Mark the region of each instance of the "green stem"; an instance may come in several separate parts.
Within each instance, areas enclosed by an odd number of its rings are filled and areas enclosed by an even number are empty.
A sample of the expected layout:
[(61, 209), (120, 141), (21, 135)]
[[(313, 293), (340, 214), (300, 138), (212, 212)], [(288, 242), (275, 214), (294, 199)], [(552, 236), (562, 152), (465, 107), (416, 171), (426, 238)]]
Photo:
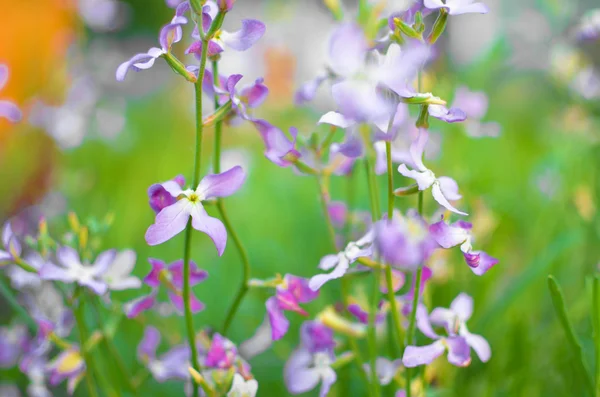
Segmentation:
[(326, 185), (322, 176), (317, 176), (317, 181), (319, 186), (320, 200), (321, 205), (327, 228), (330, 241), (334, 251), (338, 250), (335, 231), (328, 208), (328, 196), (329, 196)]
[[(225, 336), (240, 305), (249, 289), (248, 283), (250, 278), (251, 268), (249, 258), (246, 250), (231, 223), (226, 211), (223, 201), (219, 198), (217, 201), (217, 208), (228, 233), (231, 237), (238, 252), (242, 263), (242, 280), (234, 301), (227, 313), (223, 327), (223, 334)], [(213, 164), (214, 173), (220, 173), (221, 157), (222, 121), (218, 121), (215, 125), (214, 151)], [(212, 61), (213, 82), (216, 86), (219, 82), (218, 62)], [(215, 109), (219, 109), (219, 97), (215, 93), (214, 100)]]
[(388, 218), (390, 221), (393, 217), (394, 202), (395, 198), (394, 191), (393, 169), (392, 160), (391, 146), (391, 142), (387, 141), (385, 142), (386, 150), (387, 174), (388, 188)]
[[(183, 285), (183, 292), (184, 310), (188, 341), (191, 353), (191, 362), (192, 366), (196, 371), (201, 372), (197, 351), (195, 339), (195, 335), (190, 300), (190, 265), (192, 229), (191, 220), (189, 220), (185, 231), (184, 254)], [(194, 84), (195, 90), (196, 132), (194, 167), (192, 186), (196, 188), (200, 179), (200, 173), (202, 149), (203, 128), (202, 111), (202, 85), (206, 68), (208, 45), (208, 41), (203, 39), (200, 63), (197, 82)], [(198, 397), (199, 393), (196, 385), (193, 385), (193, 397)]]
[(600, 397), (600, 279), (598, 275), (595, 275), (592, 279), (592, 297), (593, 301), (592, 308), (593, 330), (595, 349), (595, 381), (596, 395)]
[(37, 329), (37, 325), (35, 321), (17, 300), (9, 286), (5, 282), (4, 278), (0, 277), (0, 294), (4, 297), (7, 302), (15, 311), (25, 322), (29, 329), (33, 333), (35, 333)]
[[(376, 330), (375, 323), (377, 311), (377, 298), (379, 286), (379, 279), (380, 271), (376, 271), (372, 273), (374, 274), (371, 295), (371, 307), (369, 313), (368, 338), (370, 366), (371, 374), (370, 373), (373, 395), (376, 397), (380, 395), (380, 386), (377, 375), (376, 367), (377, 351)], [(371, 206), (371, 212), (373, 224), (380, 218), (380, 213), (376, 183), (375, 177), (371, 167), (369, 154), (364, 161)]]

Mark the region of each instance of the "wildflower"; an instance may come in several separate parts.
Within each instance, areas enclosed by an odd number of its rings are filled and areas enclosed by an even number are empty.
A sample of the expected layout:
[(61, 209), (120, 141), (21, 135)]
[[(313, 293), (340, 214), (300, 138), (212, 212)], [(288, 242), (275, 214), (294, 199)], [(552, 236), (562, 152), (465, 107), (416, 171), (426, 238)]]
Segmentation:
[[(377, 357), (375, 365), (376, 371), (377, 376), (380, 384), (385, 386), (390, 384), (399, 368), (402, 366), (402, 360), (398, 359), (393, 361), (383, 357)], [(371, 367), (369, 363), (365, 363), (363, 367), (364, 371), (366, 372), (367, 376), (371, 376)]]
[(35, 288), (40, 286), (42, 281), (40, 277), (39, 272), (43, 267), (47, 261), (38, 252), (28, 252), (22, 260), (37, 271), (37, 273), (30, 272), (23, 269), (22, 267), (14, 265), (9, 267), (7, 271), (7, 274), (11, 281), (11, 285), (16, 289), (20, 290), (26, 288)]
[(596, 40), (600, 38), (600, 9), (593, 9), (585, 13), (581, 19), (577, 28), (576, 34), (579, 39), (585, 41), (592, 41)]
[(464, 221), (458, 221), (449, 225), (443, 220), (431, 225), (429, 229), (432, 236), (440, 246), (447, 249), (459, 245), (467, 264), (476, 275), (481, 276), (498, 263), (498, 259), (492, 257), (483, 251), (474, 251), (472, 245), (472, 238), (471, 234), (472, 224)]
[(297, 129), (293, 128), (290, 128), (290, 135), (293, 137), (291, 141), (281, 130), (264, 120), (260, 119), (252, 122), (259, 132), (265, 144), (265, 157), (275, 164), (281, 167), (286, 167), (292, 165), (297, 159), (301, 157), (301, 153), (296, 148)]
[(458, 185), (452, 178), (446, 177), (436, 177), (435, 174), (424, 165), (422, 159), (424, 150), (428, 140), (428, 133), (426, 129), (421, 129), (418, 138), (411, 144), (410, 153), (412, 160), (415, 165), (414, 170), (409, 170), (404, 163), (399, 166), (398, 170), (403, 176), (414, 179), (417, 182), (419, 191), (423, 191), (431, 187), (433, 197), (440, 205), (453, 212), (463, 215), (467, 214), (455, 208), (450, 202), (462, 198), (458, 191)]
[(188, 347), (183, 345), (174, 347), (157, 358), (156, 352), (160, 342), (161, 336), (158, 330), (152, 326), (148, 326), (144, 331), (144, 335), (137, 348), (137, 354), (138, 360), (146, 366), (156, 381), (160, 383), (164, 382), (170, 379), (178, 379), (185, 380), (189, 378), (189, 374), (187, 370), (190, 355)]
[(475, 2), (475, 0), (447, 0), (444, 2), (441, 0), (424, 0), (424, 4), (426, 8), (433, 10), (434, 9), (442, 9), (448, 12), (449, 15), (457, 15), (469, 13), (479, 13), (484, 14), (489, 12), (489, 8), (484, 4), (480, 2)]
[(370, 257), (373, 252), (373, 231), (371, 230), (360, 239), (355, 242), (349, 242), (345, 249), (337, 254), (331, 254), (322, 258), (318, 267), (325, 271), (333, 269), (329, 274), (321, 274), (314, 276), (310, 279), (309, 286), (313, 291), (317, 291), (326, 283), (334, 279), (340, 278), (346, 274), (351, 264), (361, 257)]
[(258, 383), (255, 379), (245, 380), (243, 376), (237, 373), (233, 376), (233, 382), (231, 388), (227, 393), (227, 397), (255, 397), (257, 392), (258, 387)]
[[(180, 313), (184, 312), (183, 287), (183, 271), (184, 263), (182, 259), (174, 262), (168, 266), (162, 261), (157, 259), (149, 258), (148, 260), (152, 267), (151, 271), (142, 281), (153, 289), (149, 295), (143, 296), (127, 303), (124, 307), (127, 317), (132, 318), (153, 307), (156, 303), (156, 296), (159, 288), (162, 284), (169, 290), (168, 295), (171, 302)], [(202, 282), (208, 277), (208, 273), (204, 270), (198, 268), (194, 262), (190, 260), (190, 287), (194, 286)], [(190, 304), (192, 313), (196, 313), (204, 309), (204, 304), (196, 298), (196, 296), (190, 291)]]
[(266, 306), (271, 328), (272, 340), (279, 340), (286, 334), (289, 327), (289, 322), (285, 316), (283, 311), (293, 311), (305, 316), (309, 314), (305, 310), (300, 307), (299, 303), (307, 303), (312, 301), (318, 297), (319, 292), (309, 288), (307, 279), (287, 274), (284, 278), (282, 283), (277, 287), (275, 296), (269, 298), (266, 302)]
[(466, 113), (462, 109), (454, 107), (450, 108), (440, 105), (433, 104), (428, 106), (428, 112), (430, 116), (434, 117), (446, 122), (451, 123), (464, 121), (467, 117)]
[(71, 247), (63, 246), (57, 249), (58, 266), (49, 261), (44, 264), (40, 271), (40, 277), (45, 280), (56, 280), (68, 283), (75, 283), (89, 288), (98, 295), (102, 295), (107, 291), (108, 287), (103, 277), (116, 256), (116, 250), (111, 250), (105, 251), (98, 255), (95, 261), (92, 265), (82, 262), (77, 251)]
[(56, 386), (64, 380), (67, 379), (67, 392), (72, 395), (76, 387), (85, 374), (86, 368), (85, 363), (78, 347), (73, 345), (68, 349), (63, 351), (46, 366), (46, 370), (49, 374), (49, 384), (52, 386)]
[[(22, 117), (22, 113), (15, 103), (7, 100), (0, 100), (0, 118), (5, 118), (14, 123), (20, 121)], [(0, 90), (4, 87), (8, 79), (9, 74), (9, 70), (7, 66), (3, 64), (0, 64)]]
[(9, 222), (4, 224), (2, 231), (2, 243), (3, 249), (0, 249), (0, 265), (3, 264), (14, 262), (19, 258), (22, 252), (22, 248), (20, 243), (17, 238), (14, 234), (12, 230), (11, 226)]
[[(487, 362), (491, 356), (491, 350), (488, 343), (483, 337), (470, 333), (466, 326), (466, 321), (472, 316), (473, 304), (472, 298), (465, 294), (460, 294), (452, 303), (450, 309), (440, 308), (434, 309), (429, 317), (425, 305), (419, 305), (417, 313), (417, 325), (423, 334), (436, 341), (432, 344), (424, 346), (408, 346), (405, 350), (402, 363), (407, 367), (413, 367), (430, 363), (446, 351), (448, 352), (448, 360), (451, 364), (459, 366), (467, 366), (471, 363), (470, 351), (472, 347), (483, 362)], [(432, 324), (443, 326), (448, 334), (447, 338), (436, 334), (432, 327)]]
[(399, 212), (395, 212), (391, 221), (386, 219), (377, 222), (375, 227), (377, 237), (375, 241), (378, 250), (385, 261), (390, 264), (398, 268), (406, 270), (414, 270), (423, 264), (429, 257), (436, 247), (435, 241), (431, 237), (426, 223), (416, 211), (409, 211), (406, 216), (401, 216)]
[(190, 218), (194, 229), (205, 233), (213, 240), (219, 255), (223, 254), (227, 239), (227, 233), (224, 225), (220, 220), (209, 216), (202, 205), (202, 201), (215, 197), (225, 197), (231, 195), (237, 191), (245, 181), (246, 175), (241, 167), (237, 166), (225, 172), (218, 174), (209, 174), (202, 179), (195, 190), (189, 189), (184, 190), (175, 182), (169, 181), (162, 184), (163, 188), (177, 201), (171, 205), (165, 207), (156, 215), (155, 223), (148, 228), (145, 237), (148, 245), (156, 245), (165, 242), (184, 230)]
[(138, 289), (142, 284), (140, 279), (131, 275), (136, 262), (136, 253), (132, 250), (125, 250), (116, 254), (114, 259), (107, 270), (102, 276), (102, 278), (107, 285), (108, 289), (114, 290)]
[(332, 332), (326, 330), (325, 326), (317, 322), (305, 322), (302, 327), (301, 332), (301, 346), (293, 352), (289, 358), (284, 368), (284, 380), (290, 394), (299, 394), (304, 393), (313, 389), (321, 382), (320, 397), (326, 396), (337, 377), (335, 371), (331, 368), (331, 364), (335, 361), (335, 356), (333, 352), (334, 341)]
[(219, 104), (222, 105), (229, 100), (232, 104), (232, 111), (235, 117), (230, 120), (230, 124), (237, 124), (240, 119), (244, 120), (255, 121), (248, 113), (247, 109), (252, 109), (261, 105), (267, 98), (269, 91), (262, 78), (256, 79), (253, 84), (244, 86), (238, 92), (235, 88), (243, 76), (239, 74), (232, 74), (226, 79), (219, 75), (220, 85), (213, 85), (213, 76), (210, 71), (206, 71), (203, 84), (204, 91), (211, 97), (217, 94), (219, 98)]
[(134, 55), (131, 59), (123, 63), (117, 68), (116, 75), (117, 81), (123, 81), (130, 69), (137, 71), (149, 69), (154, 65), (155, 60), (171, 51), (171, 46), (181, 40), (183, 35), (181, 26), (187, 23), (187, 19), (185, 17), (176, 15), (169, 24), (165, 25), (161, 30), (159, 36), (159, 42), (162, 48), (153, 47), (149, 49), (147, 53), (142, 53)]
[[(354, 317), (362, 324), (369, 324), (370, 318), (370, 313), (364, 309), (364, 306), (357, 302), (352, 302), (347, 307), (348, 312)], [(375, 316), (375, 324), (381, 324), (385, 319), (386, 312), (385, 307), (385, 301), (381, 301), (378, 305), (378, 310)]]
[(467, 117), (466, 130), (467, 134), (472, 137), (496, 137), (500, 135), (501, 126), (495, 122), (483, 122), (481, 121), (486, 115), (488, 108), (488, 99), (485, 92), (471, 91), (466, 87), (459, 87), (456, 91), (455, 97), (452, 105), (463, 110)]

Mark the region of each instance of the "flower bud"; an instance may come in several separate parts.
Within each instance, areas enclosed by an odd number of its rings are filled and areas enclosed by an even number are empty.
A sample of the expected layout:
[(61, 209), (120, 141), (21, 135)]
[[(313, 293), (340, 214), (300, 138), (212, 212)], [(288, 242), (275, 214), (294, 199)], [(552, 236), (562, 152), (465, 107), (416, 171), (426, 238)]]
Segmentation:
[(441, 9), (439, 14), (433, 26), (430, 34), (428, 40), (430, 44), (434, 44), (443, 33), (447, 24), (448, 14), (444, 9)]
[(365, 336), (366, 334), (365, 328), (362, 324), (358, 324), (351, 322), (344, 318), (333, 309), (333, 307), (329, 306), (323, 311), (318, 315), (318, 319), (321, 323), (339, 333), (353, 337), (361, 338)]
[(218, 0), (218, 6), (221, 11), (226, 12), (230, 11), (232, 8), (235, 2), (235, 0)]

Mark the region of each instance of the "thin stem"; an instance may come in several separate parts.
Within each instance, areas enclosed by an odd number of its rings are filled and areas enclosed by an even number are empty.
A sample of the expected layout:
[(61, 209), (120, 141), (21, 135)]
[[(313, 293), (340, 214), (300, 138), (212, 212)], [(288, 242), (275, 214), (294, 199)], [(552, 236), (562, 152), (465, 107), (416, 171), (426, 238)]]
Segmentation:
[[(368, 338), (369, 346), (369, 352), (372, 387), (374, 396), (380, 396), (380, 388), (376, 368), (377, 351), (376, 330), (375, 323), (377, 312), (377, 297), (379, 286), (379, 279), (380, 271), (374, 271), (373, 284), (371, 294), (371, 307), (369, 313)], [(380, 218), (380, 214), (377, 191), (376, 181), (371, 168), (369, 157), (367, 157), (364, 162), (367, 179), (368, 188), (371, 204), (371, 212), (373, 224)]]
[(232, 238), (237, 249), (242, 263), (242, 281), (233, 303), (229, 310), (224, 323), (223, 330), (223, 334), (225, 335), (242, 301), (249, 289), (248, 284), (250, 277), (251, 269), (248, 255), (237, 234), (233, 228), (220, 198), (217, 204), (217, 209), (218, 207), (223, 222), (229, 234)]
[[(195, 339), (195, 335), (190, 300), (190, 270), (191, 240), (192, 232), (191, 219), (187, 224), (185, 232), (184, 253), (183, 286), (183, 296), (185, 320), (189, 345), (191, 353), (191, 363), (193, 368), (200, 373), (201, 370), (198, 360), (198, 356)], [(192, 186), (196, 188), (200, 179), (200, 173), (202, 149), (203, 128), (202, 111), (202, 88), (206, 66), (208, 47), (208, 41), (203, 39), (200, 63), (197, 82), (194, 84), (195, 90), (196, 132), (194, 167)], [(198, 388), (193, 384), (193, 397), (199, 397)]]
[[(249, 289), (248, 283), (250, 278), (251, 268), (249, 258), (247, 252), (240, 239), (233, 227), (227, 214), (223, 201), (220, 197), (217, 201), (217, 208), (228, 233), (231, 237), (238, 252), (242, 263), (242, 280), (234, 301), (227, 313), (223, 327), (223, 335), (226, 335), (230, 325), (242, 301)], [(220, 173), (221, 159), (221, 148), (222, 126), (222, 120), (215, 123), (215, 133), (214, 148), (213, 165), (214, 173)], [(212, 61), (213, 82), (216, 86), (219, 82), (218, 62)], [(219, 107), (219, 97), (215, 92), (214, 101), (215, 110)]]
[(388, 218), (390, 221), (393, 217), (394, 201), (395, 200), (394, 189), (393, 167), (392, 163), (391, 142), (387, 141), (385, 142), (386, 150), (387, 173), (388, 191)]
[(319, 186), (320, 200), (321, 205), (327, 228), (330, 241), (334, 251), (338, 250), (335, 231), (331, 218), (328, 207), (328, 196), (329, 196), (325, 182), (323, 176), (317, 176), (317, 181)]

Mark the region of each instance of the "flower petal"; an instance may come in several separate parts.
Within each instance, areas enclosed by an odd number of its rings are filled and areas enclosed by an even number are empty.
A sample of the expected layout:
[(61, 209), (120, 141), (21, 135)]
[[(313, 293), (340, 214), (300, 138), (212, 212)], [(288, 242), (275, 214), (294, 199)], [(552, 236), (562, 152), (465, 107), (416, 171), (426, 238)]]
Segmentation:
[(344, 129), (350, 126), (355, 124), (354, 121), (346, 119), (343, 114), (332, 111), (329, 111), (320, 118), (317, 124), (328, 124)]
[(289, 327), (289, 322), (285, 316), (283, 310), (280, 308), (276, 297), (270, 297), (266, 302), (267, 312), (271, 328), (271, 335), (273, 340), (278, 340), (282, 338), (287, 332)]
[(316, 275), (311, 278), (309, 282), (309, 287), (314, 291), (318, 290), (327, 282), (344, 276), (349, 268), (349, 262), (343, 255), (339, 260), (336, 266), (333, 271), (327, 274), (322, 274)]
[(448, 225), (444, 220), (442, 220), (434, 224), (430, 225), (429, 230), (432, 236), (440, 246), (447, 249), (461, 244), (466, 241), (469, 236), (469, 231), (463, 228), (452, 225)]
[(159, 331), (155, 327), (151, 326), (147, 326), (144, 331), (144, 335), (137, 348), (137, 356), (140, 361), (143, 362), (148, 359), (156, 357), (156, 351), (160, 342), (161, 336)]
[(487, 362), (491, 357), (491, 348), (489, 344), (486, 339), (479, 335), (473, 334), (466, 332), (461, 334), (465, 339), (469, 346), (474, 349), (476, 353), (482, 362)]
[(151, 48), (148, 53), (142, 53), (134, 55), (131, 59), (123, 63), (117, 68), (116, 75), (116, 81), (123, 81), (128, 73), (129, 69), (131, 69), (137, 72), (138, 71), (148, 69), (153, 66), (156, 59), (164, 53), (161, 49), (157, 48)]
[(46, 262), (42, 267), (39, 273), (40, 277), (44, 280), (49, 280), (62, 281), (67, 283), (71, 283), (75, 281), (75, 276), (71, 273), (70, 273), (65, 269), (56, 265), (51, 262)]
[(185, 229), (189, 218), (192, 211), (196, 206), (186, 199), (183, 199), (170, 206), (166, 207), (157, 214), (155, 219), (155, 223), (148, 228), (145, 237), (147, 243), (151, 246), (160, 244), (170, 239)]
[(241, 166), (236, 166), (220, 174), (210, 174), (204, 177), (200, 182), (196, 190), (196, 194), (197, 194), (204, 199), (215, 197), (226, 197), (235, 193), (243, 184), (246, 178), (246, 174)]
[(457, 209), (449, 203), (449, 202), (443, 194), (440, 188), (439, 183), (434, 183), (432, 187), (432, 194), (434, 199), (442, 206), (451, 211), (461, 215), (468, 215), (468, 214)]
[(224, 31), (221, 32), (221, 40), (228, 46), (237, 51), (245, 51), (251, 47), (264, 35), (266, 28), (264, 24), (258, 20), (248, 19), (244, 19), (242, 22), (242, 28), (235, 32), (231, 33)]
[(320, 378), (318, 371), (310, 367), (312, 360), (312, 355), (305, 349), (300, 348), (292, 352), (284, 368), (284, 380), (289, 392), (293, 394), (300, 394), (311, 390), (315, 388), (319, 382)]
[(489, 255), (483, 251), (476, 251), (471, 253), (480, 255), (479, 265), (476, 267), (470, 267), (473, 272), (477, 275), (480, 276), (484, 274), (499, 262), (499, 260)]
[(337, 380), (337, 376), (334, 370), (329, 367), (324, 370), (321, 374), (321, 386), (319, 394), (319, 397), (326, 397), (330, 390), (332, 386)]
[(192, 224), (193, 228), (206, 234), (211, 238), (215, 245), (219, 256), (221, 256), (225, 250), (227, 239), (227, 232), (225, 227), (219, 219), (210, 216), (201, 205), (194, 205), (191, 213), (192, 219)]
[(319, 296), (319, 292), (311, 289), (308, 284), (309, 281), (305, 278), (295, 276), (287, 274), (285, 277), (285, 280), (287, 284), (287, 290), (292, 293), (295, 298), (301, 303), (307, 303), (312, 301)]
[(450, 308), (459, 318), (462, 322), (466, 322), (471, 318), (473, 311), (473, 298), (468, 295), (464, 293), (460, 293), (451, 303)]
[(12, 102), (7, 100), (0, 100), (0, 118), (7, 118), (10, 122), (14, 123), (19, 122), (22, 118), (22, 113), (18, 106)]
[(465, 338), (458, 336), (460, 337), (451, 337), (446, 339), (446, 343), (448, 348), (448, 362), (456, 366), (465, 367), (471, 364), (470, 350), (470, 346), (466, 342)]
[(104, 274), (108, 269), (113, 262), (117, 254), (116, 250), (112, 249), (103, 252), (98, 255), (94, 263), (89, 270), (92, 275), (98, 277)]
[(440, 340), (429, 345), (421, 346), (407, 346), (405, 349), (402, 360), (403, 365), (408, 368), (416, 367), (416, 366), (429, 364), (444, 353), (445, 349), (444, 343)]
[(438, 178), (438, 182), (440, 183), (440, 188), (443, 194), (448, 200), (453, 201), (461, 199), (462, 195), (459, 194), (459, 190), (457, 182), (453, 179), (449, 177), (443, 176)]
[[(182, 289), (183, 287), (183, 278), (184, 260), (179, 260), (169, 265), (168, 269), (171, 274), (172, 278), (172, 282), (175, 287)], [(190, 286), (194, 286), (205, 280), (208, 276), (208, 273), (204, 270), (199, 268), (194, 261), (190, 261), (190, 269), (189, 276)]]
[(156, 299), (156, 290), (153, 290), (149, 295), (143, 296), (135, 299), (123, 305), (123, 309), (126, 316), (130, 319), (136, 317), (141, 313), (151, 308), (155, 305)]
[(69, 268), (77, 268), (82, 266), (78, 252), (74, 248), (67, 246), (61, 246), (57, 251), (57, 259), (64, 267)]
[(263, 84), (264, 80), (261, 78), (256, 80), (254, 84), (247, 86), (243, 87), (240, 91), (240, 97), (244, 99), (245, 102), (249, 108), (255, 108), (259, 106), (264, 102), (268, 95), (269, 89)]
[(313, 100), (316, 95), (317, 91), (320, 86), (327, 78), (327, 74), (317, 76), (317, 77), (302, 84), (298, 89), (295, 94), (294, 99), (296, 105), (302, 105)]
[(352, 23), (347, 23), (339, 26), (333, 33), (329, 42), (329, 66), (336, 74), (345, 77), (351, 76), (356, 73), (363, 67), (364, 61), (368, 48), (368, 43), (362, 29), (359, 25)]
[(449, 123), (460, 122), (466, 120), (467, 116), (465, 112), (458, 108), (453, 107), (449, 109), (444, 106), (440, 105), (429, 105), (428, 110), (430, 116), (437, 118), (441, 120)]

